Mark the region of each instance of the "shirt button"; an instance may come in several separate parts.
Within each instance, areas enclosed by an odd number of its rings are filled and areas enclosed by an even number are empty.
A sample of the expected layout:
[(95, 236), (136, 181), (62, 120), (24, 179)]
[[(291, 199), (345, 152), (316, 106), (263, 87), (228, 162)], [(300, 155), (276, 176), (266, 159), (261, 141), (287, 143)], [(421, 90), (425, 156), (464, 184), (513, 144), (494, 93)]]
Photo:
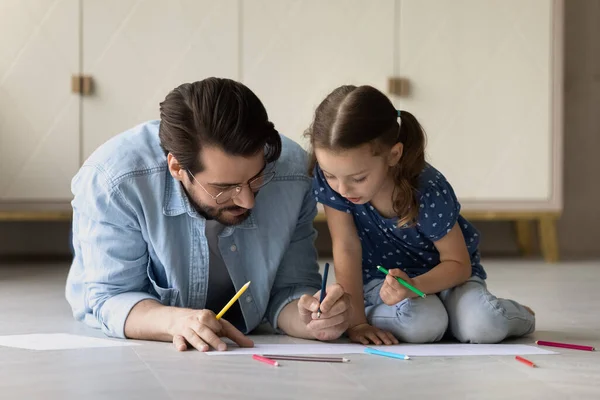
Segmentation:
[(246, 302), (248, 303), (252, 302), (252, 298), (249, 294), (247, 297), (246, 295)]
[(235, 245), (231, 245), (230, 250), (233, 252), (237, 251), (237, 246)]

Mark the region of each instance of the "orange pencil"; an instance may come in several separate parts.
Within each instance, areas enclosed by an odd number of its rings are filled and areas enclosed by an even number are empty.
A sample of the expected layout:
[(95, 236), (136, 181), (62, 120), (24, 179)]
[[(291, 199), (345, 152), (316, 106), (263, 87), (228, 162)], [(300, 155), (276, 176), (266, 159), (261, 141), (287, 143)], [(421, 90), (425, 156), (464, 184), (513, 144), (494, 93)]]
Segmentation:
[(522, 357), (518, 356), (516, 356), (515, 359), (531, 367), (536, 367), (536, 364)]

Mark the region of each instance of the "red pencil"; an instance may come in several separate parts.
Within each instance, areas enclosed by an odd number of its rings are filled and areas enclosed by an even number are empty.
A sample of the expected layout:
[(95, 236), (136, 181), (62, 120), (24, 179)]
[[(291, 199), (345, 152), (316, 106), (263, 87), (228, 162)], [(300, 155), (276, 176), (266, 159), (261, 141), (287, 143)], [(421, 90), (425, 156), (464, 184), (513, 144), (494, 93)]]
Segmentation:
[(535, 342), (537, 345), (544, 346), (557, 347), (577, 350), (590, 351), (595, 351), (595, 348), (591, 346), (587, 346), (572, 344), (553, 342), (539, 340)]
[(254, 359), (261, 362), (274, 366), (279, 366), (279, 363), (276, 361), (259, 355), (255, 354), (251, 357)]
[(518, 356), (516, 356), (515, 359), (531, 367), (536, 367), (536, 364), (522, 357)]

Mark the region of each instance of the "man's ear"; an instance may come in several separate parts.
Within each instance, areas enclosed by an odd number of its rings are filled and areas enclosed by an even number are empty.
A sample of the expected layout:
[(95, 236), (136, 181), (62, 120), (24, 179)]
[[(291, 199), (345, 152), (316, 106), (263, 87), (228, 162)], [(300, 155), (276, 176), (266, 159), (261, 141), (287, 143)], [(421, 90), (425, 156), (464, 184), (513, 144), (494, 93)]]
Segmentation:
[(168, 165), (169, 171), (173, 178), (183, 182), (185, 175), (188, 172), (184, 169), (183, 169), (175, 157), (170, 153), (168, 153), (167, 158)]
[(399, 163), (403, 153), (403, 144), (399, 142), (398, 141), (391, 149), (388, 158), (388, 164), (391, 168)]

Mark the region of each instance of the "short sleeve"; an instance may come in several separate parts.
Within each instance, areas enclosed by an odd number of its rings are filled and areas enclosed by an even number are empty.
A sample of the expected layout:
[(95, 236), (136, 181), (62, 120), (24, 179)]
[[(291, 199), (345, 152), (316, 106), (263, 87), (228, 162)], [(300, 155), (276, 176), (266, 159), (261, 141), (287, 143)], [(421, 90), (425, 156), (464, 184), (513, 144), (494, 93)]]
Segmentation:
[(421, 232), (429, 239), (434, 242), (439, 240), (449, 233), (457, 221), (460, 213), (460, 204), (450, 184), (444, 178), (440, 177), (436, 180), (429, 180), (425, 189), (420, 192), (420, 197), (419, 201), (420, 205), (417, 228)]
[(353, 208), (352, 203), (345, 199), (330, 187), (325, 178), (321, 169), (316, 165), (313, 172), (314, 176), (313, 181), (313, 193), (317, 202), (343, 212), (351, 213)]

